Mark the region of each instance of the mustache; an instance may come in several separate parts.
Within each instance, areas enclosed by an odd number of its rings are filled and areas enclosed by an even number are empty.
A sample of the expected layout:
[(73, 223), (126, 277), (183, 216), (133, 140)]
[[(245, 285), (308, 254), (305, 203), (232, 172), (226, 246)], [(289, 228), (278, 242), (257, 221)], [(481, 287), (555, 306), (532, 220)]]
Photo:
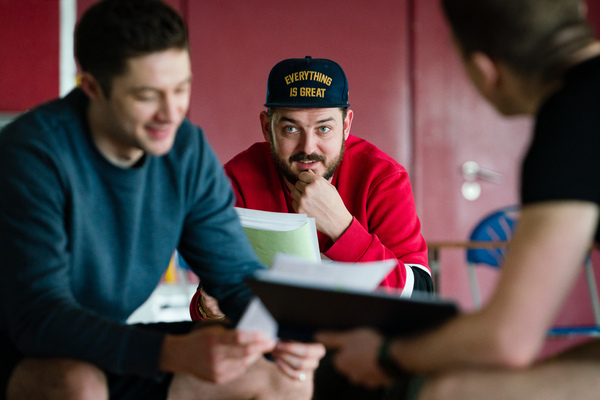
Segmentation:
[(289, 162), (298, 162), (307, 160), (312, 161), (321, 161), (321, 162), (325, 161), (325, 159), (322, 155), (314, 154), (307, 154), (303, 152), (292, 155), (292, 156), (289, 157)]

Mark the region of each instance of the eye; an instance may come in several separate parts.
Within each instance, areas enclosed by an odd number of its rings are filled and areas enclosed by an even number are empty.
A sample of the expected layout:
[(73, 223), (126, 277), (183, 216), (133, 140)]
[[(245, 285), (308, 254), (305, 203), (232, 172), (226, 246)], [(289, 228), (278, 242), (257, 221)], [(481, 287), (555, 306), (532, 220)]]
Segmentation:
[(152, 91), (139, 91), (141, 92), (136, 92), (134, 95), (135, 99), (141, 101), (146, 102), (155, 101), (159, 98), (158, 94)]
[(298, 132), (298, 129), (296, 127), (292, 126), (285, 126), (283, 129), (284, 132), (287, 133), (294, 133)]
[(189, 84), (185, 84), (185, 85), (178, 87), (175, 91), (176, 94), (187, 94), (190, 88), (190, 86)]
[(320, 133), (326, 133), (332, 130), (331, 129), (331, 128), (327, 126), (321, 126), (323, 127), (319, 127), (318, 129)]

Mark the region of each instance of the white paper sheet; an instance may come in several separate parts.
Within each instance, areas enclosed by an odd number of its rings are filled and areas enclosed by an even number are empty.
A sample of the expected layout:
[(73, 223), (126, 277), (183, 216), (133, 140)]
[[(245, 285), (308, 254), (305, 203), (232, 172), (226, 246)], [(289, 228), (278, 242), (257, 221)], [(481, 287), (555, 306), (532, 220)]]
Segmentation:
[[(309, 285), (315, 287), (333, 288), (337, 290), (347, 290), (372, 292), (397, 264), (397, 260), (391, 260), (363, 263), (346, 263), (330, 261), (320, 262), (312, 262), (296, 257), (280, 253), (275, 256), (271, 269), (260, 272), (261, 276), (274, 281), (296, 284)], [(278, 327), (277, 323), (258, 298), (254, 298), (250, 304), (236, 328), (238, 330), (262, 332), (269, 337), (277, 338)]]

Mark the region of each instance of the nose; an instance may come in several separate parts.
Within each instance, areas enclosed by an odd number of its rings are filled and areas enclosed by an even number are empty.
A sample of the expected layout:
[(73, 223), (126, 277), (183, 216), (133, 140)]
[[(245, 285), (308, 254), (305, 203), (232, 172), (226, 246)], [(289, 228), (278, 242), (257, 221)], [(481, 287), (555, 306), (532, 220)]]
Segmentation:
[(300, 150), (307, 154), (311, 154), (315, 152), (317, 147), (317, 137), (314, 133), (310, 132), (306, 132), (302, 135), (302, 139), (299, 144), (300, 146)]
[(160, 103), (159, 109), (157, 114), (157, 118), (162, 122), (171, 122), (178, 121), (181, 115), (185, 109), (185, 105), (181, 104), (181, 100), (177, 96), (169, 95), (165, 95), (162, 99)]

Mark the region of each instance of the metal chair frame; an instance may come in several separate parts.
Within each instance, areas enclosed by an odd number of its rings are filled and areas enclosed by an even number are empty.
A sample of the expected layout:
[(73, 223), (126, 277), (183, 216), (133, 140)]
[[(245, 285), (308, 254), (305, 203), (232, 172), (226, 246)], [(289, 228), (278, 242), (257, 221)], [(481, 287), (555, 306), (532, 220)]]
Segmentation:
[[(508, 247), (507, 244), (511, 239), (520, 215), (520, 206), (508, 206), (495, 211), (487, 215), (473, 230), (469, 239), (473, 242), (481, 241), (498, 242), (498, 247), (474, 248), (468, 249), (466, 253), (469, 281), (475, 309), (481, 308), (481, 296), (475, 270), (479, 264), (495, 268), (501, 268)], [(549, 336), (580, 335), (600, 337), (600, 300), (593, 265), (589, 255), (584, 266), (593, 311), (595, 326), (559, 326), (552, 328), (549, 332)]]

